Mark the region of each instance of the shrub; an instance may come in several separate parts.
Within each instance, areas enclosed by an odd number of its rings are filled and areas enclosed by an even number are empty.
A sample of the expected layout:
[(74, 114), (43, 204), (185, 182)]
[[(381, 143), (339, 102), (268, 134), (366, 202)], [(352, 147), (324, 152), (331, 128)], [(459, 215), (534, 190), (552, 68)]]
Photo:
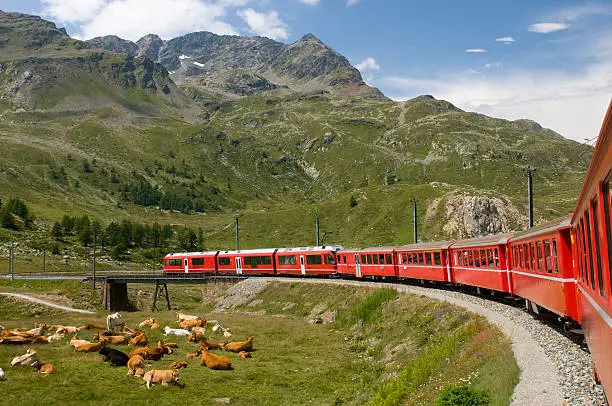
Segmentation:
[(452, 385), (445, 388), (438, 396), (435, 403), (435, 406), (483, 406), (489, 404), (489, 395), (484, 391), (478, 390), (472, 387), (463, 385), (461, 386), (456, 386)]
[(349, 205), (351, 208), (357, 206), (358, 204), (358, 203), (355, 197), (353, 196), (350, 197)]

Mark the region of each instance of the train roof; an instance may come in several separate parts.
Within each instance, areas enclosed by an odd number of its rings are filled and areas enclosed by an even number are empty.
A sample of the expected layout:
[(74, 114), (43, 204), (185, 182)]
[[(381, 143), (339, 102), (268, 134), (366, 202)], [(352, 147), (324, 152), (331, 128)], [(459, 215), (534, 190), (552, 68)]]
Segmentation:
[(511, 238), (511, 241), (528, 238), (540, 234), (542, 234), (557, 230), (569, 228), (570, 226), (571, 215), (561, 217), (539, 225), (514, 234)]
[(371, 252), (390, 251), (394, 250), (397, 248), (394, 246), (379, 246), (377, 247), (365, 247), (361, 249), (360, 249), (357, 251), (364, 252)]
[(270, 255), (274, 253), (279, 249), (275, 248), (264, 248), (262, 249), (258, 249), (236, 250), (231, 250), (219, 251), (219, 255), (227, 255), (248, 254), (270, 254)]
[(452, 248), (476, 247), (502, 244), (506, 244), (513, 235), (512, 233), (506, 233), (502, 234), (496, 234), (487, 236), (461, 240), (456, 242), (452, 244)]
[(453, 241), (437, 241), (435, 242), (424, 242), (415, 244), (411, 244), (400, 246), (395, 249), (398, 251), (420, 251), (437, 250), (441, 250), (448, 249), (453, 243)]
[(178, 256), (182, 256), (180, 257), (186, 256), (205, 255), (215, 255), (219, 252), (217, 251), (207, 251), (203, 252), (194, 252), (174, 253), (170, 253), (165, 256), (165, 258), (169, 257)]
[(326, 246), (300, 247), (279, 248), (277, 252), (280, 253), (286, 253), (316, 251), (329, 251), (336, 252), (345, 248), (339, 245), (328, 245)]

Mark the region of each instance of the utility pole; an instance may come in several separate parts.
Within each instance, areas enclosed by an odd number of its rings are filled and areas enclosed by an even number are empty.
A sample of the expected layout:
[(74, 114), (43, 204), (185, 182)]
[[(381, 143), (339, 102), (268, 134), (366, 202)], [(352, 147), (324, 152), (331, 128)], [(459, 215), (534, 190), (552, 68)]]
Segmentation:
[(97, 231), (94, 227), (94, 234), (93, 253), (93, 284), (94, 290), (96, 287), (96, 249), (97, 235)]
[(416, 199), (412, 201), (413, 205), (413, 234), (414, 244), (418, 243), (418, 227), (417, 206), (417, 201)]
[(237, 216), (235, 219), (235, 235), (236, 251), (239, 251), (239, 219)]
[(528, 180), (528, 199), (529, 209), (528, 213), (529, 217), (529, 228), (532, 228), (534, 225), (534, 218), (533, 195), (533, 175), (536, 170), (531, 168), (528, 168), (525, 175), (527, 176)]
[(14, 280), (14, 247), (13, 238), (11, 235), (10, 259), (10, 264), (11, 276), (11, 280)]
[(320, 239), (319, 238), (319, 217), (317, 213), (315, 217), (316, 223), (316, 245), (314, 246), (319, 246)]

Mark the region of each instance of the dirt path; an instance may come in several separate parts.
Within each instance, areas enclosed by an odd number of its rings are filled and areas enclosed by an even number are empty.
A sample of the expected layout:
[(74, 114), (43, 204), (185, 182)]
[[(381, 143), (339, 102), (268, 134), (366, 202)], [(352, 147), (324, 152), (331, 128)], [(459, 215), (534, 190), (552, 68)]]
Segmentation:
[(94, 314), (95, 312), (87, 310), (73, 308), (61, 305), (34, 297), (22, 294), (16, 293), (0, 292), (0, 296), (7, 296), (19, 298), (28, 301), (44, 305), (50, 307), (59, 309), (64, 311), (88, 314)]

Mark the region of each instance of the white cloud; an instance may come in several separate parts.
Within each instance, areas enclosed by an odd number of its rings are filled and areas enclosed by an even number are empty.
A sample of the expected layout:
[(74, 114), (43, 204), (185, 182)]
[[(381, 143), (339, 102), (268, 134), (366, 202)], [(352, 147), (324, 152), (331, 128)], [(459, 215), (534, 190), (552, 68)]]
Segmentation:
[(501, 67), (502, 63), (500, 62), (495, 62), (493, 63), (489, 63), (485, 64), (485, 68), (487, 68), (488, 69)]
[(379, 71), (380, 67), (377, 63), (375, 59), (371, 57), (368, 57), (360, 63), (355, 66), (356, 68), (362, 72), (369, 71)]
[(446, 73), (439, 78), (423, 79), (396, 77), (381, 78), (378, 82), (379, 87), (394, 89), (386, 94), (397, 100), (404, 100), (420, 94), (430, 94), (455, 104), (462, 109), (513, 120), (523, 118), (533, 119), (544, 126), (552, 129), (567, 137), (581, 142), (598, 134), (612, 91), (612, 54), (608, 54), (607, 57), (592, 64), (582, 71), (573, 73), (555, 69), (545, 71), (515, 70), (509, 73), (502, 72), (479, 75), (460, 73)]
[(267, 13), (259, 13), (251, 8), (240, 10), (237, 13), (248, 25), (251, 32), (257, 35), (264, 36), (277, 40), (287, 39), (289, 34), (287, 25), (279, 18), (279, 14), (275, 11), (271, 11)]
[(567, 29), (571, 25), (564, 23), (535, 23), (537, 24), (530, 25), (528, 29), (529, 31), (537, 33), (543, 33), (545, 34), (558, 31)]
[(509, 44), (516, 41), (515, 39), (509, 36), (504, 37), (498, 38), (494, 41), (498, 42), (502, 42), (506, 44)]
[(316, 6), (319, 2), (321, 0), (296, 0), (302, 3), (313, 5), (315, 5)]
[(486, 53), (487, 51), (486, 49), (476, 48), (472, 48), (470, 49), (466, 49), (465, 52), (470, 53)]
[(354, 6), (354, 5), (358, 4), (361, 0), (347, 0), (346, 5), (348, 7)]
[(154, 33), (165, 39), (167, 39), (191, 32), (204, 30), (219, 34), (237, 35), (239, 31), (230, 24), (224, 21), (228, 8), (244, 5), (249, 0), (173, 0), (171, 4), (166, 0), (44, 0), (43, 13), (62, 22), (80, 22), (80, 31), (74, 36), (87, 39), (92, 37), (112, 34), (134, 41), (149, 33)]
[(41, 0), (42, 10), (42, 15), (52, 17), (63, 23), (70, 22), (78, 22), (87, 21), (94, 17), (96, 14), (107, 2), (106, 0)]

